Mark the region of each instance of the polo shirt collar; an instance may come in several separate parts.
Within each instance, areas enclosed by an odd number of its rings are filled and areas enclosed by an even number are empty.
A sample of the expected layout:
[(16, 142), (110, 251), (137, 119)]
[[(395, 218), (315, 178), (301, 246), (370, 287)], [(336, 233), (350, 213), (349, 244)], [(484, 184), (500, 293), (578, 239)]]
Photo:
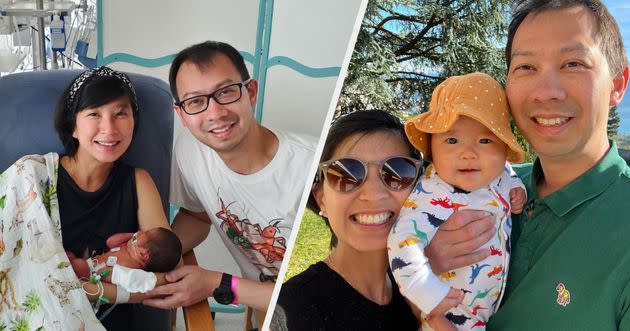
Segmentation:
[[(617, 179), (621, 176), (626, 167), (626, 162), (620, 156), (615, 142), (609, 139), (610, 148), (603, 158), (594, 166), (565, 187), (549, 195), (543, 199), (544, 203), (557, 215), (562, 217), (576, 207), (603, 192)], [(532, 176), (530, 177), (532, 190), (532, 198), (538, 198), (537, 183), (537, 179), (543, 176), (542, 168), (539, 159), (536, 159), (532, 171)]]

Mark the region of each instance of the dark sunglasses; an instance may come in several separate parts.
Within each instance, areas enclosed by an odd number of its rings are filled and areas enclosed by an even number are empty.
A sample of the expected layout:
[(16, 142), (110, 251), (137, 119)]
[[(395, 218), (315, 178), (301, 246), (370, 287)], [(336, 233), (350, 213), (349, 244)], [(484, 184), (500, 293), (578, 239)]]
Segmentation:
[(366, 162), (353, 158), (342, 158), (323, 162), (319, 164), (318, 176), (316, 178), (316, 183), (320, 182), (324, 177), (332, 188), (341, 193), (349, 193), (359, 188), (365, 181), (367, 177), (369, 164), (376, 164), (379, 168), (379, 176), (383, 184), (389, 189), (395, 191), (399, 191), (407, 188), (415, 183), (421, 168), (421, 161), (413, 158), (400, 156), (394, 156), (381, 161)]

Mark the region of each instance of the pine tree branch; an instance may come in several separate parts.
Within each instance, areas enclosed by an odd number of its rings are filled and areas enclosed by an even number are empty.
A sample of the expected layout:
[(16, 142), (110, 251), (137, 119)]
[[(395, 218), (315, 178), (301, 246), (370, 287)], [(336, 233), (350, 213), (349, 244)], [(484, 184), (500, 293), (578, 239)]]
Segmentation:
[(438, 25), (442, 23), (442, 20), (435, 20), (435, 13), (433, 13), (427, 23), (419, 33), (404, 46), (393, 53), (397, 56), (404, 54), (410, 50), (416, 47), (418, 43), (426, 34), (429, 30)]
[(419, 77), (400, 77), (385, 79), (385, 82), (390, 83), (402, 81), (421, 81), (424, 80), (420, 78), (437, 80), (441, 78), (440, 77), (436, 77), (429, 75), (418, 73), (415, 75)]
[(399, 15), (393, 15), (386, 17), (378, 23), (375, 27), (375, 28), (379, 29), (383, 27), (387, 22), (395, 20), (399, 21), (414, 22), (418, 22), (418, 20), (416, 16), (411, 16), (403, 15), (397, 14)]

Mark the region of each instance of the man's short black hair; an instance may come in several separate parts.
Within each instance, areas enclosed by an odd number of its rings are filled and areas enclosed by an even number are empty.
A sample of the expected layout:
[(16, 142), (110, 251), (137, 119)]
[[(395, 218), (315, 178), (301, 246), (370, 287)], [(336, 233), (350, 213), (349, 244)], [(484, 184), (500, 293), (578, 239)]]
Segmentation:
[(613, 76), (622, 71), (624, 67), (628, 66), (628, 61), (621, 34), (617, 22), (600, 0), (514, 0), (511, 5), (512, 17), (508, 30), (508, 36), (506, 48), (506, 61), (508, 70), (510, 66), (513, 40), (520, 25), (529, 14), (535, 15), (549, 10), (569, 8), (575, 6), (583, 6), (592, 12), (596, 19), (596, 26), (598, 33), (597, 41), (601, 50), (607, 61), (610, 69), (610, 74)]
[(248, 80), (250, 76), (241, 53), (232, 46), (224, 42), (212, 41), (206, 41), (186, 48), (178, 53), (172, 62), (169, 73), (169, 82), (172, 94), (176, 102), (179, 102), (176, 80), (177, 74), (182, 64), (187, 61), (191, 62), (202, 70), (217, 54), (222, 54), (228, 57), (240, 74), (242, 81)]

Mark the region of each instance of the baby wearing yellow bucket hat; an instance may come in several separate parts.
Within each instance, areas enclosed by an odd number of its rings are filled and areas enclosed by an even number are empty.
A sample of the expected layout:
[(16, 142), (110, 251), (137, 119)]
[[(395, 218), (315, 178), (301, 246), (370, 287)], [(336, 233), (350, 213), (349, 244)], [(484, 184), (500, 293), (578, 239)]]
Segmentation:
[[(388, 238), (390, 265), (402, 294), (422, 311), (422, 330), (432, 330), (428, 321), (445, 317), (459, 330), (483, 330), (488, 319), (498, 308), (505, 287), (510, 252), (511, 212), (521, 212), (525, 199), (525, 187), (512, 170), (507, 161), (519, 163), (524, 161), (524, 153), (510, 129), (510, 111), (502, 86), (490, 76), (481, 73), (449, 77), (434, 90), (428, 111), (409, 120), (405, 125), (405, 131), (411, 142), (431, 163), (404, 204), (399, 217)], [(423, 251), (439, 227), (450, 215), (460, 209), (473, 209), (486, 211), (495, 218), (497, 233), (482, 249), (490, 250), (491, 255), (478, 264), (434, 275)]]

